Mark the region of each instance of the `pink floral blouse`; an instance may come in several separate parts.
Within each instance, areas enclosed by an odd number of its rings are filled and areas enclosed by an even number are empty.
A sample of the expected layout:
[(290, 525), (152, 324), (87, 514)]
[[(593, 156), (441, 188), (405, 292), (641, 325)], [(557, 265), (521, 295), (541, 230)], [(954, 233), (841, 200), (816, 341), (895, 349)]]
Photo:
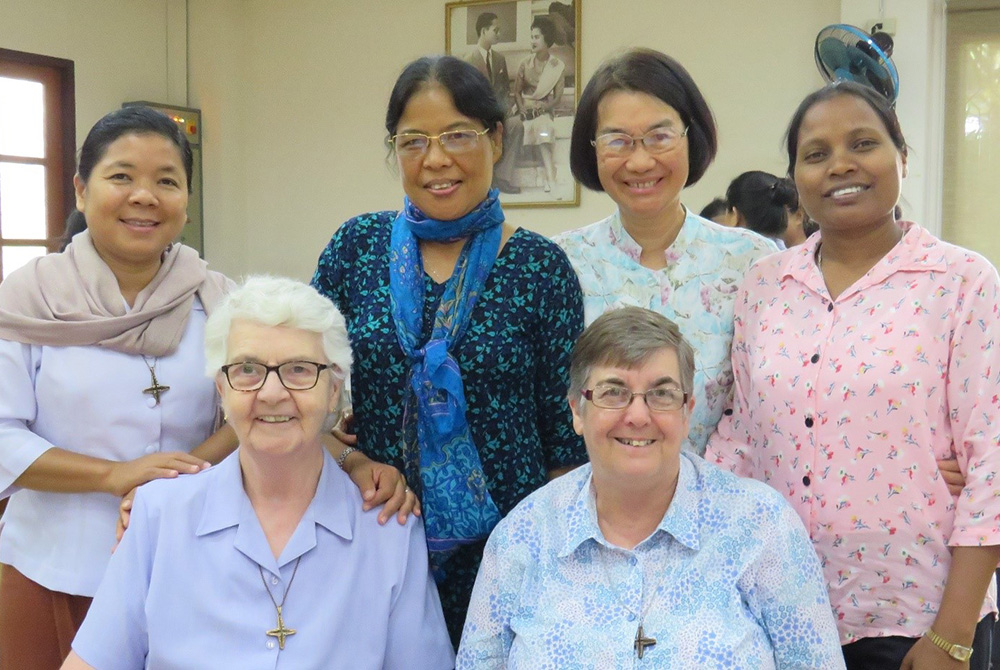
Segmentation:
[[(750, 270), (737, 297), (733, 346), (734, 404), (710, 440), (706, 458), (771, 485), (786, 497), (806, 524), (822, 564), (843, 643), (885, 635), (921, 636), (934, 620), (950, 567), (950, 547), (1000, 544), (1000, 488), (994, 480), (1000, 470), (1000, 284), (996, 269), (979, 255), (941, 241), (916, 224), (904, 223), (905, 235), (896, 247), (850, 288), (832, 301), (814, 259), (819, 236), (796, 248), (762, 259)], [(957, 457), (968, 484), (957, 500), (949, 494), (935, 460)], [(992, 586), (980, 614), (995, 610), (995, 590)]]

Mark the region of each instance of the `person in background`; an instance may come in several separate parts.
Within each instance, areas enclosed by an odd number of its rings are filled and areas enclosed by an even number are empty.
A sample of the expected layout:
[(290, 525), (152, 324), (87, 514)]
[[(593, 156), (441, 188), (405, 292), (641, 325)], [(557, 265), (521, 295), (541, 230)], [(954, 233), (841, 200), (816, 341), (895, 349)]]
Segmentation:
[(565, 399), (571, 346), (584, 326), (580, 287), (566, 255), (546, 237), (506, 224), (496, 189), (491, 189), (493, 167), (503, 153), (502, 130), (505, 111), (486, 78), (466, 61), (447, 56), (419, 59), (407, 65), (395, 83), (386, 112), (387, 139), (396, 158), (405, 196), (402, 210), (363, 214), (341, 225), (320, 257), (312, 284), (343, 311), (356, 356), (351, 376), (358, 454), (353, 447), (340, 456), (347, 469), (372, 459), (394, 465), (420, 494), (432, 564), (452, 639), (457, 644), (486, 537), (503, 515), (550, 478), (587, 460), (582, 442), (574, 432)]
[(174, 243), (186, 220), (193, 156), (183, 132), (165, 115), (142, 106), (110, 112), (93, 126), (83, 144), (75, 179), (76, 205), (86, 225), (63, 253), (40, 257), (9, 276), (0, 287), (0, 497), (10, 497), (0, 541), (0, 669), (58, 669), (101, 581), (114, 541), (118, 502), (136, 487), (151, 480), (196, 472), (222, 459), (237, 446), (232, 430), (226, 427), (213, 434), (218, 412), (213, 386), (204, 376), (202, 342), (205, 320), (228, 288), (228, 279), (208, 269), (193, 249)]
[(498, 102), (507, 110), (503, 124), (503, 153), (494, 168), (494, 186), (504, 193), (517, 194), (522, 190), (516, 183), (515, 174), (524, 135), (523, 121), (518, 114), (511, 114), (511, 83), (505, 56), (493, 48), (499, 40), (500, 26), (498, 15), (491, 12), (484, 12), (476, 19), (477, 46), (468, 52), (465, 59), (484, 75), (492, 85)]
[(360, 493), (321, 444), (325, 420), (338, 404), (342, 381), (352, 361), (344, 319), (329, 301), (301, 282), (275, 277), (250, 277), (226, 298), (205, 324), (205, 367), (219, 393), (240, 447), (218, 466), (196, 476), (142, 486), (137, 495), (129, 529), (113, 557), (64, 669), (137, 670), (144, 668), (343, 668), (451, 670), (454, 658), (435, 588), (429, 573), (422, 523), (413, 516), (405, 524), (380, 527), (375, 512), (365, 512)]
[(651, 668), (842, 669), (844, 665), (819, 563), (800, 520), (779, 494), (758, 482), (737, 478), (680, 449), (691, 417), (694, 353), (673, 322), (647, 309), (627, 307), (602, 314), (581, 336), (573, 351), (569, 400), (577, 432), (583, 435), (591, 462), (531, 494), (496, 527), (487, 544), (458, 655), (460, 670), (486, 670), (510, 667), (593, 668)]
[(522, 61), (517, 72), (514, 85), (514, 94), (517, 106), (524, 121), (524, 144), (538, 147), (542, 159), (544, 174), (543, 190), (549, 193), (556, 183), (554, 110), (561, 100), (565, 86), (565, 63), (551, 53), (550, 49), (555, 43), (555, 26), (548, 16), (536, 16), (532, 23), (530, 36), (531, 54)]
[[(872, 88), (840, 81), (806, 96), (792, 117), (787, 134), (789, 168), (803, 207), (820, 228), (806, 243), (756, 263), (738, 293), (733, 349), (734, 413), (722, 419), (707, 456), (741, 475), (765, 481), (785, 496), (805, 523), (824, 570), (848, 669), (987, 669), (996, 603), (992, 576), (1000, 558), (1000, 497), (997, 493), (1000, 448), (1000, 351), (994, 336), (1000, 329), (1000, 277), (988, 261), (973, 252), (943, 242), (915, 223), (895, 220), (894, 212), (907, 166), (907, 146), (892, 105)], [(952, 496), (941, 460), (956, 459), (966, 482), (959, 495)]]
[(728, 218), (729, 206), (725, 198), (719, 197), (709, 202), (698, 214), (701, 218), (713, 221), (722, 225), (729, 225)]
[(749, 171), (741, 174), (732, 181), (727, 189), (726, 200), (735, 226), (745, 228), (776, 241), (781, 248), (785, 248), (784, 237), (788, 227), (788, 211), (790, 207), (797, 206), (798, 199), (794, 185), (790, 180), (779, 178), (769, 173), (761, 171)]
[(685, 447), (700, 454), (730, 400), (732, 380), (730, 349), (735, 289), (752, 262), (778, 249), (773, 242), (745, 230), (724, 227), (693, 214), (681, 203), (681, 190), (699, 180), (716, 155), (717, 140), (715, 123), (710, 108), (687, 71), (675, 60), (660, 52), (639, 48), (617, 54), (599, 66), (581, 95), (573, 128), (570, 160), (574, 176), (584, 187), (607, 193), (617, 207), (612, 215), (592, 225), (553, 237), (566, 252), (580, 279), (588, 324), (609, 309), (629, 305), (649, 308), (675, 321), (696, 352), (692, 392), (695, 402)]

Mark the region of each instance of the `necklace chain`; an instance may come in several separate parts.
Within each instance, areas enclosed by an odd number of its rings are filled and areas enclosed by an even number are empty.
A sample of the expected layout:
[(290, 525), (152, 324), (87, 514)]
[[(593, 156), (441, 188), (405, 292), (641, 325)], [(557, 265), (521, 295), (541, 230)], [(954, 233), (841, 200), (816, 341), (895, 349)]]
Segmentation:
[(644, 635), (644, 619), (651, 609), (653, 604), (658, 598), (662, 580), (655, 585), (649, 601), (644, 604), (646, 589), (646, 574), (643, 568), (642, 573), (642, 581), (640, 589), (640, 611), (636, 612), (630, 607), (611, 578), (610, 572), (604, 554), (605, 548), (599, 544), (596, 548), (605, 578), (620, 604), (630, 613), (638, 617), (638, 626), (633, 646), (639, 659), (643, 658), (646, 647), (652, 647), (656, 645), (656, 639)]
[(279, 643), (279, 649), (284, 650), (285, 641), (288, 636), (296, 634), (296, 630), (285, 627), (282, 610), (295, 577), (302, 557), (300, 556), (296, 560), (292, 575), (284, 591), (280, 605), (275, 599), (265, 579), (262, 567), (258, 563), (258, 569), (262, 582), (275, 609), (277, 614), (277, 627), (266, 632), (266, 635), (277, 638)]

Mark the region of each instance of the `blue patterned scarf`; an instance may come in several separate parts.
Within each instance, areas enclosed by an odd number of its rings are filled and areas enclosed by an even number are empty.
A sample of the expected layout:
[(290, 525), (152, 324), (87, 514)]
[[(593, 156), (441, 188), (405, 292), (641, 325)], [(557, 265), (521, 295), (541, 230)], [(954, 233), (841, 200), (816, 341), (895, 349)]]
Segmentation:
[[(486, 538), (501, 517), (487, 489), (478, 450), (468, 428), (463, 380), (457, 362), (450, 352), (466, 331), (472, 312), (498, 254), (504, 216), (498, 200), (499, 190), (493, 189), (479, 206), (458, 220), (440, 222), (427, 217), (406, 198), (403, 209), (394, 221), (391, 237), (390, 284), (393, 317), (399, 344), (411, 362), (410, 387), (416, 406), (416, 445), (419, 449), (419, 471), (425, 527), (433, 567), (437, 567), (458, 545)], [(417, 240), (452, 241), (468, 238), (444, 290), (429, 340), (419, 347), (422, 330), (424, 301), (424, 274)], [(403, 426), (404, 453), (413, 453), (407, 447), (412, 431)], [(409, 411), (403, 424), (409, 424)]]

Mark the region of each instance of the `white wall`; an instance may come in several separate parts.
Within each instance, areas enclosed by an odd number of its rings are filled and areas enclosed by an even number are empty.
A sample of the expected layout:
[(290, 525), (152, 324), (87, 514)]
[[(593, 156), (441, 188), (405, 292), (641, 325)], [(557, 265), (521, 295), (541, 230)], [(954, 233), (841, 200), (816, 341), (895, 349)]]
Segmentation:
[[(127, 99), (150, 99), (202, 108), (206, 255), (214, 267), (234, 276), (250, 271), (270, 271), (308, 279), (317, 256), (335, 228), (354, 213), (399, 206), (402, 196), (398, 181), (385, 162), (383, 119), (388, 92), (403, 65), (415, 57), (443, 51), (445, 9), (442, 0), (147, 0), (0, 0), (0, 46), (69, 58), (76, 61), (79, 141), (95, 120)], [(663, 50), (686, 64), (711, 104), (720, 126), (720, 155), (701, 182), (687, 190), (683, 200), (696, 210), (724, 191), (732, 177), (750, 168), (784, 173), (781, 137), (797, 101), (822, 83), (813, 63), (813, 42), (818, 29), (841, 19), (841, 0), (773, 0), (767, 3), (721, 0), (693, 3), (676, 0), (584, 0), (581, 32), (583, 81), (612, 50), (639, 44)], [(507, 212), (510, 222), (548, 234), (590, 223), (613, 210), (606, 195), (583, 191), (579, 208), (520, 209)]]

